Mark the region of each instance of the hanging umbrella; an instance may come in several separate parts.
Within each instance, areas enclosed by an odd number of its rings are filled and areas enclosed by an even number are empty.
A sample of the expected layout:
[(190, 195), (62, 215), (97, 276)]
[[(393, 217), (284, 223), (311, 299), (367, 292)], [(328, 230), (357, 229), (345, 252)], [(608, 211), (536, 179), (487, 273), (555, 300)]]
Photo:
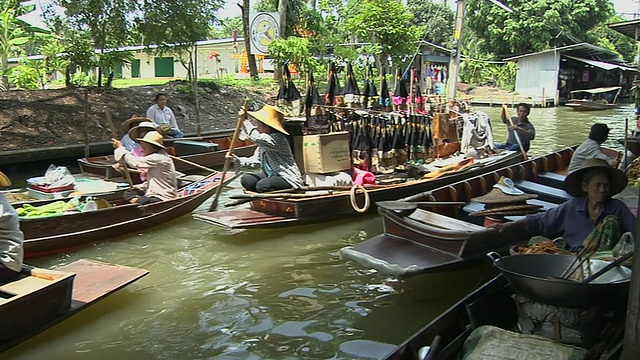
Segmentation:
[(361, 116), (358, 126), (357, 132), (353, 144), (353, 160), (355, 166), (362, 170), (368, 171), (371, 164), (372, 141), (368, 127), (370, 126), (369, 121), (369, 114)]
[(328, 67), (327, 86), (325, 94), (324, 101), (325, 105), (332, 106), (336, 106), (336, 98), (341, 92), (339, 81), (336, 72), (335, 63), (331, 62)]
[(315, 82), (312, 70), (309, 70), (307, 77), (307, 85), (303, 102), (304, 109), (304, 113), (310, 127), (314, 128), (325, 127), (327, 123), (325, 114), (323, 110), (319, 105), (323, 105), (323, 102), (319, 95)]
[(376, 87), (373, 78), (373, 69), (370, 63), (368, 66), (366, 81), (365, 84), (364, 95), (364, 99), (363, 103), (366, 108), (372, 108), (375, 100), (374, 100), (378, 95)]
[(292, 116), (299, 116), (301, 108), (301, 95), (293, 82), (291, 76), (288, 66), (284, 64), (283, 69), (283, 73), (278, 94), (276, 98), (276, 105), (285, 115)]
[(386, 79), (386, 75), (383, 67), (382, 73), (381, 75), (380, 96), (378, 100), (379, 104), (383, 107), (383, 110), (388, 110), (391, 106), (391, 98), (390, 98), (388, 85)]
[(344, 91), (344, 101), (347, 106), (351, 106), (355, 105), (360, 104), (360, 91), (358, 87), (357, 82), (354, 77), (353, 71), (351, 63), (347, 63), (346, 68), (346, 79)]
[(415, 89), (414, 103), (416, 104), (416, 108), (419, 113), (423, 114), (425, 113), (424, 109), (424, 105), (425, 99), (422, 95), (420, 87), (419, 82), (416, 82)]
[(402, 105), (406, 105), (408, 101), (409, 95), (407, 91), (405, 79), (401, 75), (400, 69), (397, 69), (396, 74), (396, 85), (394, 91), (393, 100), (393, 104), (396, 110), (400, 110)]

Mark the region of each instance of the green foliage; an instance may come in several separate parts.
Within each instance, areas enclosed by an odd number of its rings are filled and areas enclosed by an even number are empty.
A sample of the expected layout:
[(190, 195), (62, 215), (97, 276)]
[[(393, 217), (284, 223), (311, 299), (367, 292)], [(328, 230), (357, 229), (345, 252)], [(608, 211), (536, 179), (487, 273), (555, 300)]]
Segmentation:
[(407, 8), (414, 16), (410, 23), (424, 29), (424, 36), (425, 40), (438, 44), (447, 45), (452, 38), (454, 30), (454, 22), (455, 16), (454, 12), (446, 3), (434, 2), (434, 0), (409, 0)]
[(463, 42), (462, 52), (465, 56), (460, 66), (460, 81), (475, 85), (487, 84), (488, 83), (510, 90), (514, 90), (517, 70), (517, 64), (512, 62), (506, 63), (496, 63), (492, 54), (483, 53), (484, 40), (477, 39), (473, 35), (469, 35)]
[(384, 65), (388, 56), (392, 57), (394, 64), (401, 64), (406, 57), (415, 51), (416, 42), (420, 39), (420, 29), (413, 25), (407, 25), (414, 17), (399, 1), (373, 0), (366, 0), (354, 9), (349, 7), (349, 11), (355, 10), (355, 15), (346, 18), (346, 30), (350, 33), (357, 35), (359, 41), (366, 41), (379, 46), (380, 57)]
[(238, 37), (242, 37), (243, 31), (242, 17), (238, 16), (233, 18), (227, 18), (219, 20), (219, 24), (214, 25), (211, 30), (210, 35), (211, 39), (219, 39), (232, 38), (233, 34), (233, 31), (237, 31)]
[(610, 18), (614, 14), (613, 6), (610, 0), (585, 0), (581, 1), (567, 0), (508, 0), (502, 1), (515, 11), (511, 14), (487, 0), (469, 0), (467, 4), (467, 24), (479, 38), (486, 39), (482, 50), (487, 53), (500, 54), (521, 53), (533, 51), (539, 51), (552, 47), (584, 41), (584, 35), (588, 30)]
[[(34, 66), (35, 64), (22, 63), (17, 66), (11, 68), (7, 70), (9, 83), (13, 85), (19, 89), (25, 89), (30, 90), (39, 88), (40, 79), (40, 75), (38, 69)], [(27, 63), (26, 59), (23, 60)]]
[(311, 55), (309, 48), (309, 40), (305, 38), (290, 37), (286, 39), (277, 39), (270, 44), (269, 49), (269, 53), (275, 60), (276, 67), (282, 67), (283, 65), (292, 64), (303, 73), (309, 70), (315, 70), (318, 65), (318, 61)]
[(77, 71), (79, 72), (74, 73), (71, 79), (72, 84), (76, 86), (82, 87), (95, 86), (96, 82), (94, 78), (86, 73), (82, 71)]
[(8, 66), (7, 61), (13, 50), (20, 49), (31, 39), (22, 26), (24, 23), (18, 21), (16, 17), (20, 14), (20, 7), (5, 7), (0, 13), (0, 57), (1, 65), (2, 85), (5, 89), (8, 88), (7, 71)]
[[(590, 30), (587, 34), (589, 41), (599, 46), (617, 53), (626, 61), (629, 62), (633, 61), (637, 53), (637, 47), (634, 40), (611, 29), (606, 24), (602, 23)], [(607, 20), (606, 23), (615, 23), (624, 21), (622, 18), (616, 15)]]

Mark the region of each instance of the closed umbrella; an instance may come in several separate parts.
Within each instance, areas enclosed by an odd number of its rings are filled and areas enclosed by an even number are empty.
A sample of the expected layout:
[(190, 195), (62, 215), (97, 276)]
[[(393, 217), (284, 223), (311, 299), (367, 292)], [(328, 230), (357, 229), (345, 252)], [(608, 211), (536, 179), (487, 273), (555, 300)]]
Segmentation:
[(283, 73), (278, 94), (276, 98), (276, 105), (285, 115), (292, 116), (300, 116), (301, 112), (301, 95), (293, 82), (291, 76), (288, 66), (284, 64), (283, 69)]
[(394, 110), (401, 110), (405, 109), (408, 102), (409, 95), (406, 86), (406, 82), (403, 76), (402, 77), (400, 69), (397, 69), (396, 74), (396, 83), (394, 91), (393, 100)]
[(336, 106), (336, 97), (341, 93), (341, 89), (338, 78), (336, 72), (335, 63), (331, 62), (328, 67), (327, 84), (324, 100), (325, 105), (332, 106)]
[(391, 106), (391, 98), (389, 92), (389, 88), (387, 83), (386, 76), (384, 69), (383, 68), (381, 76), (380, 95), (380, 96), (378, 100), (379, 104), (382, 106), (383, 110), (387, 111), (390, 110)]
[(373, 69), (370, 63), (368, 66), (366, 79), (364, 93), (364, 99), (363, 103), (365, 107), (370, 108), (374, 107), (375, 99), (378, 95), (375, 83), (373, 77)]
[(312, 70), (309, 70), (307, 77), (307, 84), (303, 103), (304, 109), (304, 113), (308, 121), (308, 126), (314, 128), (322, 128), (327, 126), (326, 116), (324, 110), (320, 107), (323, 103), (316, 86)]
[(360, 104), (360, 91), (354, 76), (352, 67), (351, 63), (347, 63), (346, 68), (346, 79), (344, 91), (344, 101), (346, 105), (352, 107)]

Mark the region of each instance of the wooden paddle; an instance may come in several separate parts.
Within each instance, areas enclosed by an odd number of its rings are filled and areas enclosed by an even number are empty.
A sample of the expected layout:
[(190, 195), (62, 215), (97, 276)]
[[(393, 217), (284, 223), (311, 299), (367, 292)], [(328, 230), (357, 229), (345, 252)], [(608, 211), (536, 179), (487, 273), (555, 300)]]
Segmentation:
[[(107, 110), (105, 110), (105, 116), (107, 121), (107, 125), (111, 128), (112, 138), (118, 140), (117, 131), (113, 123), (110, 112)], [(133, 183), (126, 161), (122, 157), (119, 162), (123, 166), (125, 177), (128, 183), (130, 188), (133, 188)]]
[(209, 172), (212, 173), (218, 172), (215, 170), (210, 168), (182, 158), (173, 155), (169, 155), (171, 158), (177, 161), (180, 161), (184, 163), (195, 167)]
[[(518, 130), (512, 130), (514, 131), (514, 135), (521, 151), (523, 156), (524, 160), (528, 160), (528, 157), (525, 150), (523, 146), (519, 135), (517, 131)], [(509, 110), (506, 104), (504, 105), (503, 106), (503, 110), (511, 125), (511, 126), (515, 126), (509, 112)]]
[(377, 206), (388, 210), (401, 211), (405, 211), (414, 210), (420, 207), (437, 206), (460, 206), (465, 205), (465, 202), (440, 202), (436, 201), (430, 202), (421, 202), (399, 201), (380, 201), (376, 202)]
[(215, 211), (218, 205), (218, 201), (223, 185), (226, 174), (230, 166), (233, 159), (233, 150), (238, 138), (241, 126), (246, 118), (247, 110), (249, 99), (245, 99), (242, 109), (243, 111), (243, 116), (239, 116), (237, 124), (226, 155), (225, 160), (223, 171), (221, 177), (220, 183), (216, 191), (215, 197), (210, 206), (209, 211)]

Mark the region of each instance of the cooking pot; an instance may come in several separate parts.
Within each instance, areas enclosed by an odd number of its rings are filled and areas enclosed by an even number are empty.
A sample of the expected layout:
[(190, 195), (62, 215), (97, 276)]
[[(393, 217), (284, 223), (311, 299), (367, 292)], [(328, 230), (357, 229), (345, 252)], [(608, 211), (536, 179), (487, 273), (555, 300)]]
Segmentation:
[[(514, 255), (503, 257), (493, 251), (486, 255), (491, 258), (494, 264), (507, 279), (516, 292), (534, 301), (555, 306), (571, 308), (589, 308), (622, 299), (626, 299), (628, 292), (631, 275), (631, 270), (622, 266), (615, 267), (590, 283), (586, 284), (558, 278), (572, 263), (576, 266), (575, 256), (571, 255), (543, 254), (534, 254)], [(586, 277), (596, 272), (609, 263), (601, 260), (589, 260), (582, 263), (582, 270)], [(581, 271), (578, 267), (577, 273)]]

